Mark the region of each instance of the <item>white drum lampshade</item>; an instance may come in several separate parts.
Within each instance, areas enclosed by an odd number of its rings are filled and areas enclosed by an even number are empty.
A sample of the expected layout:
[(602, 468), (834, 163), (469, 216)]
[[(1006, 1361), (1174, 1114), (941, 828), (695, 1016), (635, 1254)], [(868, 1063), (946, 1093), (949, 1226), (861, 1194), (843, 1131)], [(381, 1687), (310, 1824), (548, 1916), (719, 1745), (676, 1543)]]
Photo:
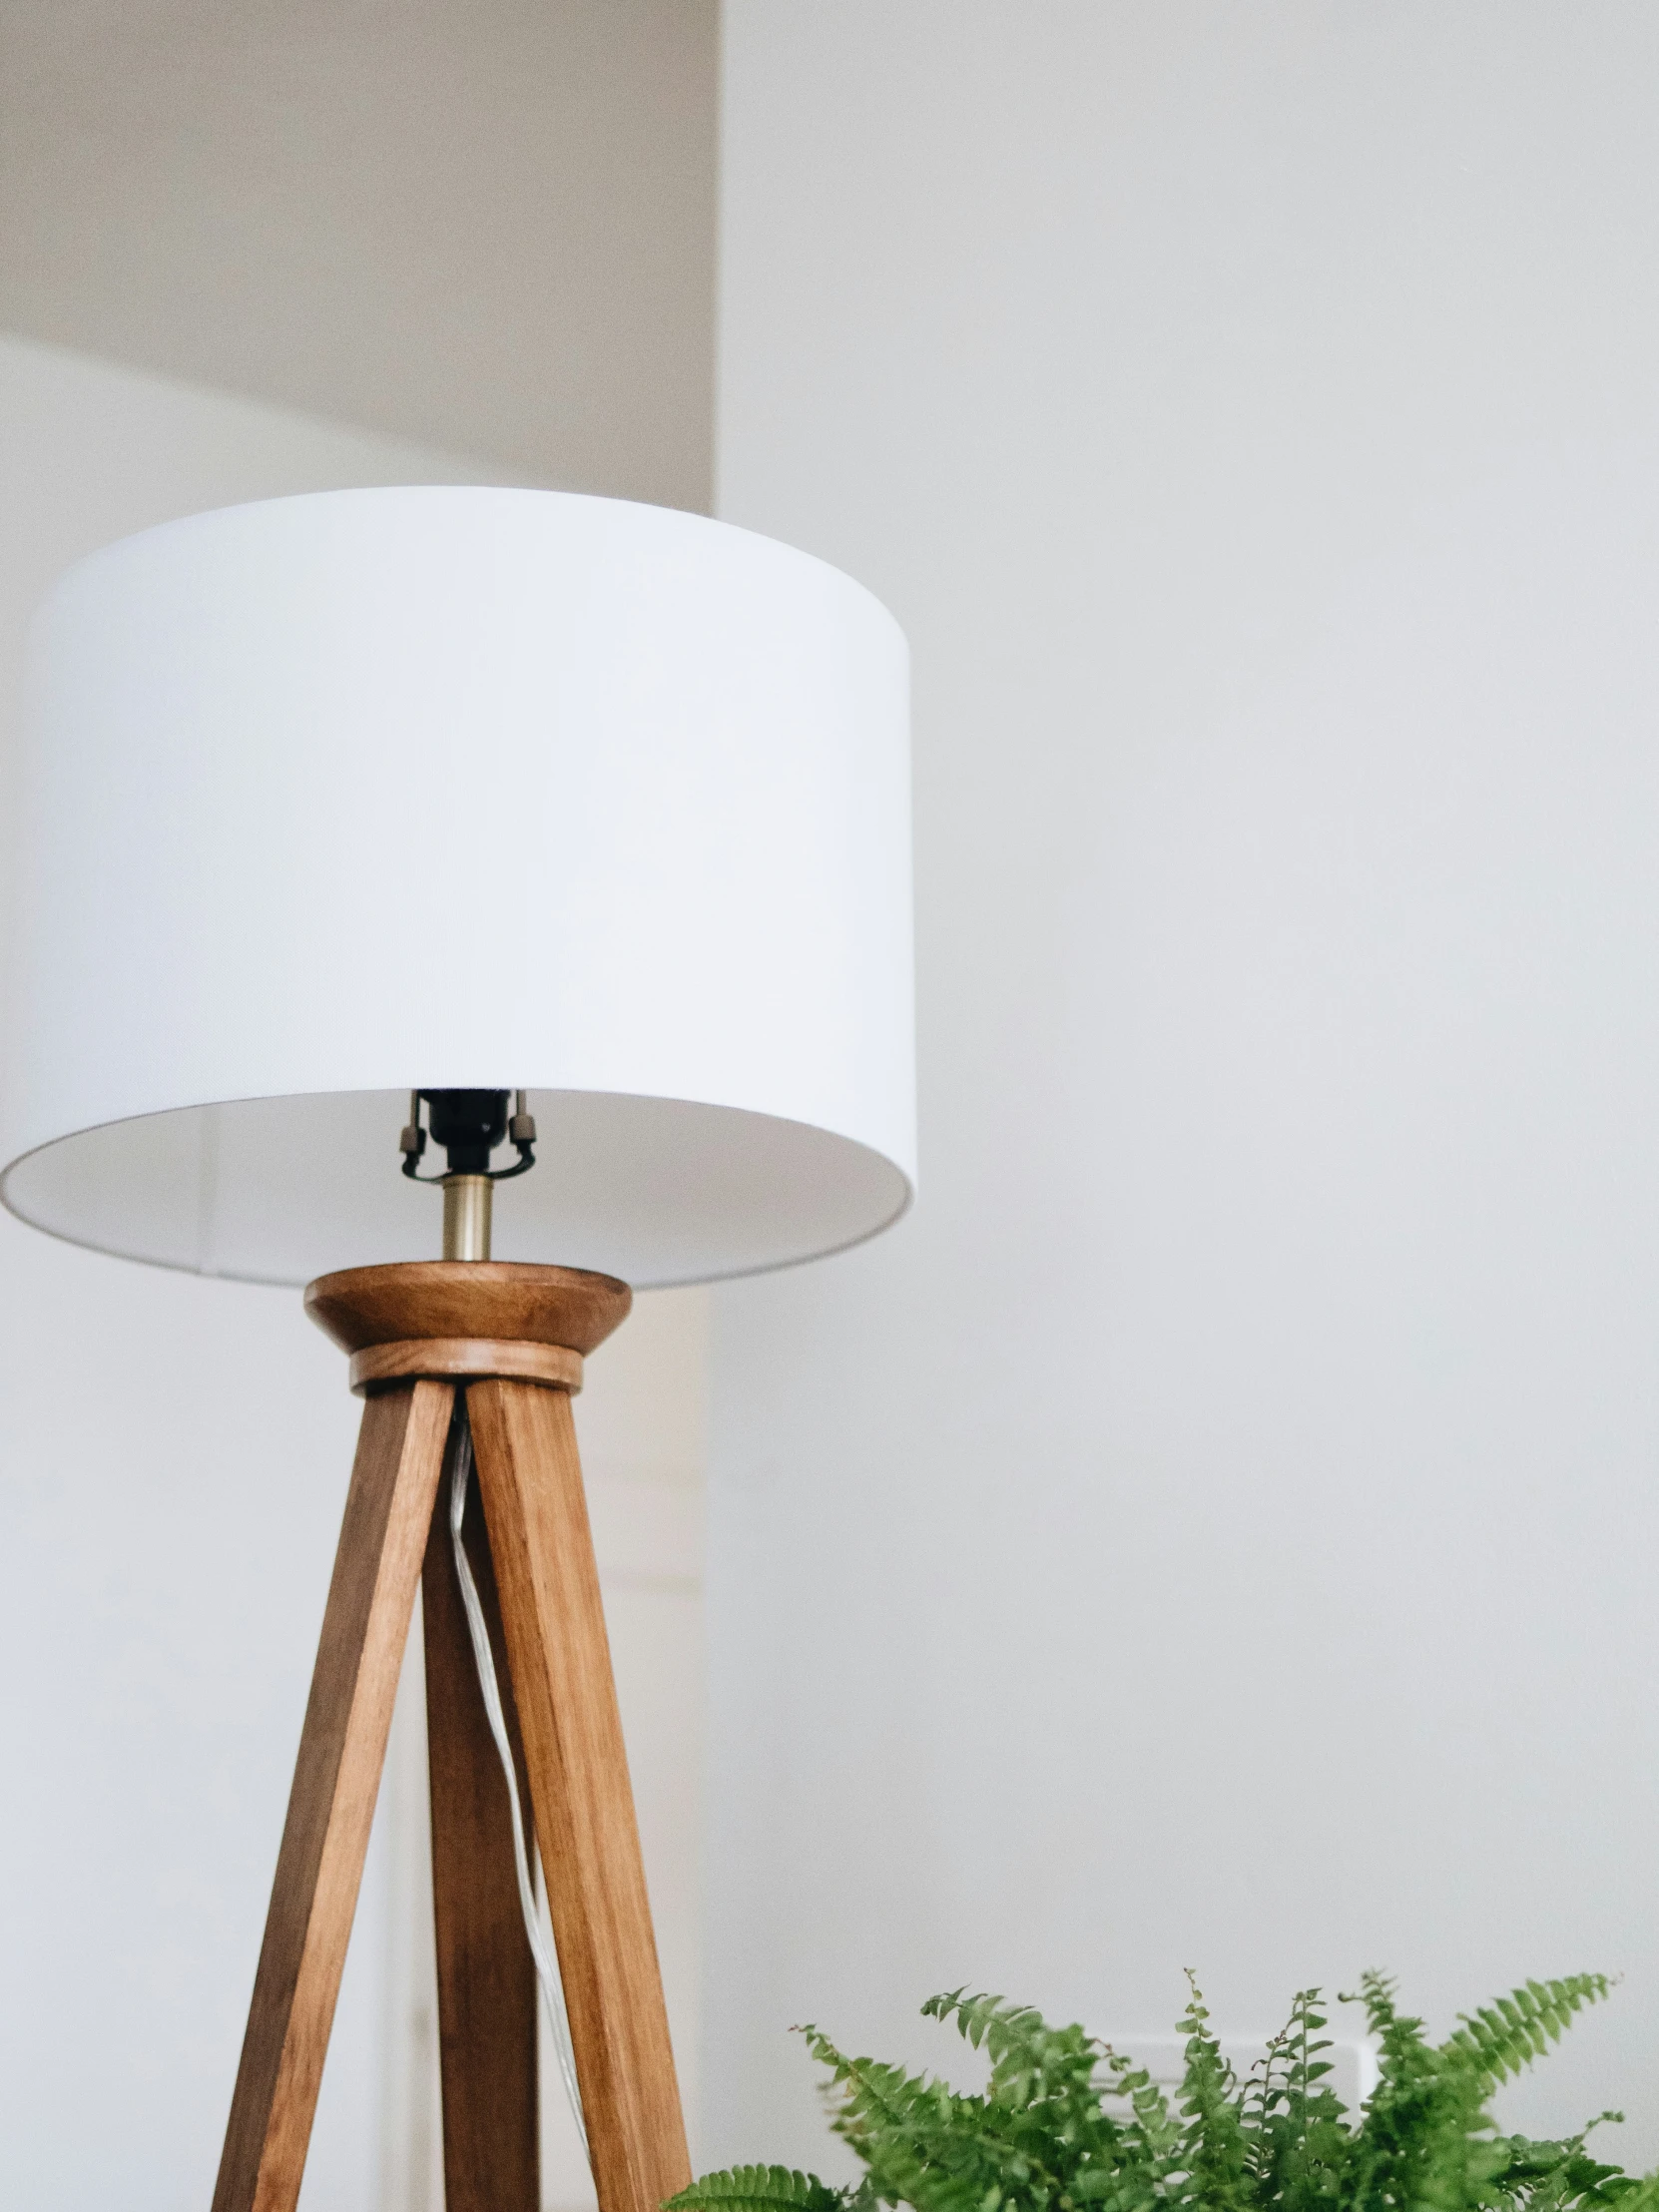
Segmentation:
[(527, 1089), (539, 1127), (536, 1168), (503, 1188), (495, 1208), (495, 1256), (601, 1270), (642, 1286), (716, 1278), (806, 1259), (872, 1235), (906, 1207), (914, 1167), (906, 648), (892, 619), (864, 590), (823, 563), (759, 536), (680, 512), (546, 492), (414, 487), (284, 499), (193, 517), (109, 547), (68, 572), (37, 623), (23, 733), (18, 942), (5, 1092), (4, 1203), (22, 1218), (69, 1239), (151, 1262), (274, 1283), (438, 1252), (439, 1197), (402, 1177), (397, 1143), (411, 1087)]

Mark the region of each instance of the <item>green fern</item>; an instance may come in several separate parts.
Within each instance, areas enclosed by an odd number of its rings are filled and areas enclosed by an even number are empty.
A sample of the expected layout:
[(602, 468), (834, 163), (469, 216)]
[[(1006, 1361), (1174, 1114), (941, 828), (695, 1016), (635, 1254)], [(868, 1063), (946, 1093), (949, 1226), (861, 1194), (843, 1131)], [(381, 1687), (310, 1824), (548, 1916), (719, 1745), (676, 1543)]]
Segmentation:
[(1181, 2146), (1184, 2185), (1178, 2201), (1220, 2212), (1246, 2212), (1255, 2195), (1250, 2185), (1249, 2145), (1237, 2080), (1213, 2032), (1196, 1981), (1189, 1971), (1189, 2004), (1177, 2027), (1186, 2035), (1184, 2079), (1178, 2102), (1187, 2122)]
[[(1566, 2141), (1535, 2141), (1516, 2136), (1496, 2139), (1504, 2160), (1493, 2181), (1501, 2203), (1526, 2207), (1528, 2212), (1565, 2212), (1575, 2207), (1607, 2212), (1617, 2204), (1623, 2212), (1630, 2212), (1655, 2185), (1634, 2180), (1616, 2167), (1599, 2162), (1583, 2150), (1588, 2128)], [(1624, 2115), (1607, 2111), (1598, 2120), (1619, 2121)]]
[(955, 2096), (945, 2083), (867, 2058), (848, 2058), (814, 2025), (801, 2030), (814, 2056), (829, 2069), (836, 2101), (831, 2126), (865, 2162), (867, 2190), (877, 2204), (912, 2206), (916, 2212), (976, 2212), (990, 2200), (1000, 2203), (1009, 2185), (1037, 2185), (1032, 2202), (1046, 2206), (1056, 2194), (1050, 2175), (1033, 2173), (1032, 2160), (988, 2128), (986, 2099)]
[(1659, 2212), (1659, 2176), (1639, 2180), (1586, 2150), (1587, 2129), (1559, 2142), (1498, 2135), (1487, 2107), (1494, 2089), (1545, 2053), (1583, 2007), (1609, 1993), (1607, 1977), (1590, 1973), (1528, 1983), (1468, 2015), (1442, 2044), (1430, 2043), (1421, 2020), (1401, 2012), (1387, 1977), (1368, 1972), (1357, 1995), (1378, 2050), (1379, 2083), (1360, 2114), (1347, 2112), (1333, 2088), (1327, 2013), (1317, 1987), (1298, 1992), (1288, 2021), (1246, 2082), (1236, 2079), (1191, 1976), (1182, 2083), (1173, 2100), (1142, 2070), (1076, 2025), (1053, 2027), (1032, 2007), (960, 1988), (928, 1999), (923, 2015), (954, 2027), (990, 2064), (983, 2093), (959, 2094), (944, 2079), (842, 2052), (815, 2025), (801, 2030), (814, 2058), (828, 2070), (832, 2127), (863, 2165), (862, 2179), (849, 2189), (781, 2166), (749, 2165), (706, 2176), (668, 2202), (667, 2212), (875, 2212), (883, 2205), (918, 2212)]
[(748, 2165), (706, 2175), (668, 2201), (680, 2212), (837, 2212), (849, 2193), (833, 2189), (815, 2176), (775, 2165)]
[(1442, 2046), (1446, 2056), (1459, 2058), (1472, 2069), (1486, 2094), (1506, 2078), (1519, 2074), (1563, 2034), (1575, 2014), (1586, 2004), (1606, 1998), (1612, 1983), (1602, 1974), (1579, 1974), (1541, 1983), (1533, 1979), (1471, 2015), (1458, 2015), (1463, 2024)]
[(1323, 2055), (1333, 2044), (1321, 2032), (1328, 2023), (1317, 1987), (1298, 1992), (1288, 2024), (1271, 2043), (1255, 2099), (1253, 2128), (1249, 2093), (1244, 2100), (1257, 2182), (1252, 2201), (1279, 2205), (1287, 2212), (1315, 2212), (1342, 2199), (1354, 2165), (1354, 2141), (1341, 2102), (1327, 2083), (1333, 2067)]

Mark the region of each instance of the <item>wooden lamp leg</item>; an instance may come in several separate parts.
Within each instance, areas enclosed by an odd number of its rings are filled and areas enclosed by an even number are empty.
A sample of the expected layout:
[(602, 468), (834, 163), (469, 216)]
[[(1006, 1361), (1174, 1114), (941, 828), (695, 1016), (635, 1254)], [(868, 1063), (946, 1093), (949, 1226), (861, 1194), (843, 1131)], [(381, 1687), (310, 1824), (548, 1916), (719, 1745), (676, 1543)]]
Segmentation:
[(292, 2212), (297, 2196), (382, 1768), (396, 1686), (438, 1486), (454, 1391), (448, 1382), (421, 1381), (391, 1388), (366, 1403), (330, 1587), (212, 2212)]
[(492, 1379), (468, 1384), (467, 1406), (519, 1717), (601, 2212), (651, 2212), (690, 2181), (690, 2168), (568, 1391), (514, 1380)]
[(217, 2212), (294, 2212), (383, 1762), (399, 1668), (424, 1557), (435, 1894), (449, 2212), (537, 2212), (537, 2158), (534, 1973), (519, 1917), (508, 1800), (478, 1691), (439, 1488), (457, 1386), (464, 1381), (483, 1510), (463, 1530), (488, 1623), (512, 1746), (539, 1837), (601, 2212), (653, 2212), (691, 2176), (570, 1406), (583, 1358), (625, 1318), (632, 1294), (617, 1280), (564, 1269), (440, 1261), (343, 1272), (309, 1286), (306, 1309), (351, 1356), (352, 1387), (368, 1391), (213, 2209)]
[[(446, 2212), (540, 2212), (536, 1972), (523, 1927), (511, 1834), (510, 1802), (484, 1708), (452, 1552), (446, 1478), (433, 1515), (422, 1583)], [(525, 1816), (531, 1803), (496, 1589), (476, 1486), (472, 1485), (462, 1533), (488, 1627)]]

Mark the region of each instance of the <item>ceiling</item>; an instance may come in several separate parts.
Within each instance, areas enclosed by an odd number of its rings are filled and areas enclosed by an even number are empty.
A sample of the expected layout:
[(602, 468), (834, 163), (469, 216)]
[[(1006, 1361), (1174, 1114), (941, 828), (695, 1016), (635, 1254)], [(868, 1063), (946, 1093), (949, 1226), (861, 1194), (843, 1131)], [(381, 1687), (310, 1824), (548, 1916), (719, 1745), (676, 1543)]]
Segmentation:
[(0, 328), (476, 455), (537, 481), (706, 509), (711, 493), (719, 0), (0, 0)]

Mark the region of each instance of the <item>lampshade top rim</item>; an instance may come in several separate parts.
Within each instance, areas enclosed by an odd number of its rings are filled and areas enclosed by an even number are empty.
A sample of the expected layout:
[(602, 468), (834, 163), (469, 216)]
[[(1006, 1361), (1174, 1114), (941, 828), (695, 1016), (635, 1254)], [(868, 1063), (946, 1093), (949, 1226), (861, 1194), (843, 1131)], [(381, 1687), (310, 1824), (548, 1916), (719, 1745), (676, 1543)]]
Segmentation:
[(627, 509), (656, 516), (688, 531), (750, 541), (804, 567), (819, 570), (858, 596), (886, 624), (908, 658), (908, 640), (895, 615), (874, 591), (831, 561), (769, 533), (692, 510), (618, 496), (532, 486), (408, 482), (280, 494), (204, 509), (129, 532), (77, 557), (59, 570), (43, 604), (48, 605), (71, 580), (142, 546), (194, 533), (239, 515), (322, 506), (367, 505), (412, 500), (474, 505), (521, 503), (555, 504), (589, 510)]

